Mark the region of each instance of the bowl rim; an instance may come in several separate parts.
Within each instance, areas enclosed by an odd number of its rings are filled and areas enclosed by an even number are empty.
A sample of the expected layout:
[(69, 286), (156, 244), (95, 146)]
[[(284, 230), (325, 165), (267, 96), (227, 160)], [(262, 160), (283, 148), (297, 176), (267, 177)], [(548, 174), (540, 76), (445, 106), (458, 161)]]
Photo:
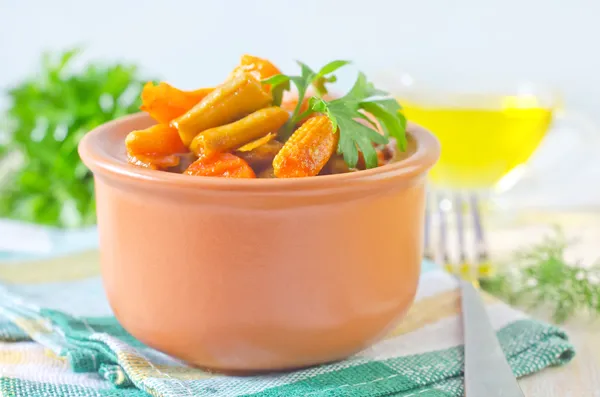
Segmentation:
[(95, 174), (109, 175), (120, 179), (151, 182), (158, 185), (221, 190), (263, 191), (319, 189), (329, 187), (336, 184), (370, 183), (376, 180), (397, 179), (410, 179), (421, 175), (434, 165), (440, 155), (440, 144), (436, 137), (430, 132), (416, 123), (408, 122), (407, 133), (415, 139), (417, 144), (415, 152), (403, 160), (378, 167), (349, 173), (326, 175), (309, 178), (305, 177), (283, 178), (246, 178), (192, 177), (181, 174), (148, 169), (132, 165), (126, 162), (115, 162), (115, 155), (109, 153), (98, 144), (101, 140), (105, 140), (107, 135), (115, 132), (118, 126), (127, 123), (134, 123), (152, 119), (145, 113), (140, 112), (118, 118), (94, 128), (83, 137), (78, 146), (79, 155), (88, 168)]

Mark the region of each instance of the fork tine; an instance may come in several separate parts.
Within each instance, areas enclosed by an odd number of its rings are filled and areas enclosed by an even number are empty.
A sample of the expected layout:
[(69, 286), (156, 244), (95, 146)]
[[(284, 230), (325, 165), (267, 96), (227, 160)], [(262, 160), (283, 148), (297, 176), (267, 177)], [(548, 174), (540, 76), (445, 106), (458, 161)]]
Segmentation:
[(436, 203), (439, 220), (439, 253), (440, 259), (444, 265), (445, 268), (450, 272), (455, 272), (448, 253), (447, 244), (447, 225), (446, 212), (443, 207), (444, 199), (445, 199), (444, 194), (440, 192), (437, 198)]
[(431, 246), (431, 206), (430, 199), (431, 194), (428, 192), (426, 196), (425, 215), (425, 219), (424, 242), (424, 257), (429, 260), (433, 260), (434, 258)]
[(474, 192), (470, 197), (470, 205), (474, 224), (475, 236), (475, 244), (478, 276), (483, 277), (491, 275), (491, 268), (489, 260), (489, 256), (481, 219), (479, 201), (477, 196)]
[(463, 212), (462, 214), (463, 206), (463, 199), (461, 193), (457, 192), (454, 198), (456, 218), (456, 223), (457, 235), (459, 254), (459, 267), (461, 276), (471, 278), (472, 276), (472, 270), (468, 262), (465, 241), (464, 235), (465, 231), (464, 229)]

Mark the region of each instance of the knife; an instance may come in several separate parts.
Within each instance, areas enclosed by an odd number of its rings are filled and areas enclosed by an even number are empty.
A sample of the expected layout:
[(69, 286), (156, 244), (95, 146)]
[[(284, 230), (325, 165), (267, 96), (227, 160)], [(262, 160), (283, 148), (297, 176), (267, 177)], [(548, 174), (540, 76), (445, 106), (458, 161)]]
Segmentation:
[(501, 348), (495, 332), (492, 327), (483, 302), (479, 293), (471, 283), (462, 279), (458, 279), (461, 287), (465, 350), (465, 396), (470, 397), (525, 397), (507, 361)]

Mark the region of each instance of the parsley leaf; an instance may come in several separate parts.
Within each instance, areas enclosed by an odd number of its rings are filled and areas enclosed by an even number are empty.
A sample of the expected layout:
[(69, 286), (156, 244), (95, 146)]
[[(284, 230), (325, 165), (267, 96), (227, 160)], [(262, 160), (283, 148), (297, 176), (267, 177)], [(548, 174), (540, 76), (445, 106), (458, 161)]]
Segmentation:
[(386, 96), (390, 95), (387, 92), (376, 89), (372, 83), (368, 82), (365, 73), (360, 72), (355, 83), (349, 92), (345, 96), (339, 99), (346, 101), (357, 101), (359, 102), (371, 97), (382, 96)]
[(262, 83), (271, 85), (271, 91), (273, 98), (273, 105), (277, 106), (281, 105), (284, 90), (289, 90), (289, 83), (290, 79), (289, 76), (283, 75), (276, 75), (264, 80), (263, 79)]
[(344, 159), (350, 168), (355, 168), (358, 161), (358, 147), (363, 154), (366, 166), (372, 168), (377, 166), (377, 153), (371, 142), (382, 144), (388, 143), (388, 139), (375, 130), (364, 125), (355, 120), (359, 113), (358, 103), (349, 102), (340, 99), (329, 102), (329, 103), (321, 99), (316, 109), (326, 108), (320, 113), (325, 113), (339, 129), (340, 136), (338, 146), (338, 152), (343, 155)]
[(337, 60), (329, 63), (321, 68), (317, 75), (312, 83), (316, 90), (319, 96), (325, 96), (328, 92), (325, 86), (326, 83), (333, 83), (337, 81), (337, 78), (334, 74), (328, 77), (324, 77), (336, 71), (340, 68), (349, 64), (351, 61)]
[[(279, 133), (280, 139), (285, 140), (291, 135), (296, 124), (313, 111), (309, 111), (300, 113), (307, 91), (312, 84), (320, 96), (327, 92), (324, 85), (328, 82), (333, 82), (337, 80), (335, 76), (330, 74), (349, 63), (350, 62), (337, 60), (324, 65), (317, 73), (307, 65), (299, 61), (297, 62), (301, 69), (301, 76), (276, 75), (262, 81), (263, 84), (270, 84), (273, 93), (275, 105), (279, 105), (281, 102), (279, 94), (288, 89), (290, 80), (295, 86), (298, 92), (298, 102), (290, 118)], [(279, 102), (275, 101), (278, 98)]]
[(78, 227), (96, 223), (94, 189), (92, 174), (81, 161), (77, 152), (77, 145), (84, 134), (99, 125), (121, 116), (139, 111), (140, 93), (145, 82), (135, 65), (118, 64), (87, 63), (83, 68), (73, 68), (79, 49), (75, 49), (56, 54), (45, 54), (42, 59), (39, 72), (33, 77), (23, 80), (6, 92), (10, 104), (5, 114), (0, 115), (0, 124), (7, 123), (0, 133), (0, 216), (34, 223), (62, 227)]
[(309, 103), (309, 109), (313, 110), (313, 111), (326, 114), (330, 119), (332, 123), (333, 130), (337, 132), (338, 125), (337, 120), (335, 116), (331, 111), (327, 104), (323, 99), (315, 97), (311, 97)]
[(316, 74), (310, 67), (303, 63), (299, 61), (297, 61), (301, 68), (301, 76), (305, 81), (312, 82), (312, 78), (313, 80), (315, 76), (316, 78)]
[[(340, 128), (340, 138), (338, 148), (338, 152), (342, 154), (348, 166), (352, 168), (356, 166), (358, 157), (357, 146), (363, 154), (367, 168), (377, 167), (377, 154), (372, 144), (388, 144), (390, 135), (397, 139), (399, 150), (406, 151), (406, 120), (400, 112), (401, 106), (392, 98), (377, 98), (389, 95), (385, 92), (377, 89), (369, 82), (363, 73), (359, 73), (357, 80), (349, 92), (341, 98), (329, 102), (323, 101), (318, 106), (310, 107), (315, 111), (327, 114), (330, 118), (334, 117)], [(379, 134), (376, 130), (357, 122), (358, 118), (366, 120), (374, 127), (374, 122), (365, 115), (363, 111), (371, 114), (378, 120), (382, 127), (384, 135)]]
[(407, 141), (405, 133), (406, 125), (406, 119), (399, 110), (394, 113), (389, 111), (382, 105), (376, 101), (364, 101), (366, 102), (361, 102), (360, 107), (380, 120), (382, 128), (386, 136), (387, 137), (392, 136), (396, 139), (401, 150), (406, 150), (407, 145)]
[[(389, 93), (378, 89), (371, 83), (363, 73), (359, 73), (354, 85), (345, 95), (340, 98), (328, 101), (322, 98), (327, 92), (324, 84), (337, 81), (336, 76), (332, 74), (340, 68), (349, 64), (349, 61), (337, 60), (324, 65), (317, 73), (303, 62), (298, 62), (301, 69), (300, 76), (277, 75), (263, 81), (273, 87), (279, 87), (290, 81), (296, 86), (298, 93), (298, 102), (295, 109), (287, 123), (280, 132), (280, 137), (284, 140), (291, 136), (294, 126), (301, 120), (312, 113), (323, 113), (331, 120), (334, 130), (340, 133), (338, 151), (350, 168), (355, 168), (359, 159), (359, 150), (364, 157), (367, 168), (372, 168), (378, 165), (377, 153), (374, 145), (381, 145), (389, 143), (389, 137), (395, 138), (399, 150), (405, 151), (407, 146), (406, 131), (406, 119), (401, 112), (401, 107), (396, 100), (390, 97)], [(308, 103), (309, 107), (307, 111), (300, 113), (307, 91), (312, 84), (315, 88), (318, 94), (310, 98)], [(383, 134), (379, 134), (377, 124), (365, 114), (371, 114), (381, 127)], [(356, 121), (360, 119), (366, 120), (373, 128)]]
[(342, 60), (336, 60), (327, 64), (321, 68), (319, 72), (317, 77), (322, 77), (330, 74), (338, 70), (338, 69), (351, 63), (350, 61)]

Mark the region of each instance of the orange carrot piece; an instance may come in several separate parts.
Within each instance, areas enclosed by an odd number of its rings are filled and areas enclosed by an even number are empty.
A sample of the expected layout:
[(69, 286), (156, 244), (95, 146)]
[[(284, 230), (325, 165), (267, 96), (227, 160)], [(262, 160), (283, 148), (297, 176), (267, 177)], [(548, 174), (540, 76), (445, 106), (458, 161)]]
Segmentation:
[(135, 130), (129, 133), (125, 140), (125, 144), (130, 163), (154, 169), (161, 169), (173, 167), (179, 164), (179, 156), (176, 154), (185, 153), (188, 151), (181, 141), (177, 130), (171, 127), (167, 124), (158, 124), (143, 130)]
[[(242, 56), (240, 63), (233, 71), (230, 76), (233, 76), (241, 72), (244, 73), (244, 72), (252, 74), (256, 79), (261, 80), (280, 74), (281, 74), (281, 71), (269, 61), (265, 59), (246, 54)], [(270, 86), (264, 84), (265, 90), (270, 91)]]
[(251, 167), (241, 158), (230, 153), (219, 153), (211, 156), (201, 157), (188, 167), (184, 174), (194, 176), (207, 176), (231, 178), (257, 178)]
[(330, 119), (325, 114), (311, 117), (297, 129), (287, 141), (275, 157), (273, 161), (274, 174), (279, 178), (300, 177), (314, 176), (318, 174), (325, 165), (336, 150), (339, 137), (339, 133), (333, 130), (333, 126)]
[(141, 94), (142, 104), (140, 109), (146, 112), (154, 119), (160, 123), (167, 123), (176, 118), (182, 115), (192, 108), (214, 89), (212, 88), (203, 88), (193, 91), (182, 91), (164, 82), (162, 82), (155, 86), (152, 82), (148, 82), (144, 87)]
[(173, 167), (177, 167), (180, 161), (180, 157), (176, 155), (158, 156), (157, 157), (151, 156), (139, 156), (135, 157), (128, 154), (127, 157), (129, 163), (137, 166), (154, 170), (167, 170)]

